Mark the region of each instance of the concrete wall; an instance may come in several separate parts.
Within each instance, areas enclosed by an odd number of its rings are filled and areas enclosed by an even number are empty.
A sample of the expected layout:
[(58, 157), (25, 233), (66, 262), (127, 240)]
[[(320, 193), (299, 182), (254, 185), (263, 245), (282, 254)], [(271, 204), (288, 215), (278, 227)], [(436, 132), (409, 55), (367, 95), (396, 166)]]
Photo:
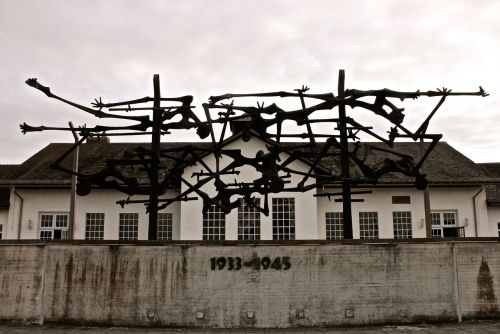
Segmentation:
[[(19, 219), (21, 218), (21, 239), (39, 239), (40, 221), (40, 213), (54, 212), (69, 213), (70, 189), (16, 189), (16, 191), (23, 199), (21, 217), (21, 203), (20, 198), (11, 193), (9, 216), (7, 226), (3, 226), (6, 233), (5, 237), (11, 239), (17, 239), (19, 227)], [(77, 196), (75, 203), (75, 227), (74, 231), (75, 239), (84, 239), (85, 235), (86, 213), (104, 213), (105, 217), (104, 230), (104, 240), (118, 240), (119, 231), (119, 213), (138, 213), (139, 217), (138, 228), (138, 240), (147, 240), (148, 228), (148, 217), (145, 206), (141, 204), (130, 204), (122, 208), (115, 201), (126, 199), (127, 195), (111, 190), (103, 190), (95, 189), (87, 196)], [(180, 202), (176, 202), (160, 212), (171, 212), (173, 216), (173, 238), (178, 240), (180, 235)], [(178, 194), (178, 192), (170, 191), (164, 196), (170, 198)], [(130, 199), (142, 199), (145, 197), (135, 196)]]
[[(0, 243), (0, 279), (2, 288), (0, 292), (0, 319), (42, 322), (67, 322), (138, 326), (237, 327), (320, 327), (382, 323), (404, 323), (465, 318), (500, 317), (498, 294), (500, 290), (500, 245), (497, 239), (436, 242), (429, 240), (411, 243), (384, 242), (365, 244), (326, 243), (320, 244), (304, 243), (214, 244), (126, 244), (82, 243), (14, 244)], [(267, 268), (266, 256), (272, 261), (279, 257), (281, 263)], [(223, 258), (228, 261), (222, 269)], [(258, 269), (256, 258), (261, 259)]]

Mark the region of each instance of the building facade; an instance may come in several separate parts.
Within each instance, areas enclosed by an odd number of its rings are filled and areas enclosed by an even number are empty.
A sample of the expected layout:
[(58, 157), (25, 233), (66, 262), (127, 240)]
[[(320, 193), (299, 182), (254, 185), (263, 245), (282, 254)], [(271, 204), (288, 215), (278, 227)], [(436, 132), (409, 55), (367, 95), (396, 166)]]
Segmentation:
[[(329, 184), (306, 192), (278, 193), (269, 195), (270, 214), (266, 216), (245, 204), (243, 200), (238, 208), (226, 215), (214, 206), (207, 213), (202, 213), (202, 199), (184, 202), (175, 202), (158, 213), (158, 238), (164, 240), (316, 240), (343, 238), (342, 203), (323, 197), (313, 195), (339, 190), (339, 184)], [(422, 168), (429, 181), (429, 192), (433, 237), (498, 237), (500, 228), (500, 208), (495, 184), (500, 180), (499, 164), (476, 164), (443, 141), (434, 150)], [(66, 174), (50, 169), (50, 164), (72, 144), (51, 144), (20, 165), (0, 167), (0, 234), (3, 239), (67, 239), (70, 219), (70, 178)], [(352, 196), (365, 201), (352, 203), (353, 235), (355, 239), (402, 238), (425, 238), (425, 217), (424, 192), (414, 188), (412, 179), (392, 173), (381, 178), (377, 184), (354, 189), (372, 193)], [(73, 238), (95, 240), (147, 240), (148, 218), (144, 204), (131, 204), (121, 207), (115, 203), (128, 196), (111, 189), (93, 189), (88, 196), (76, 196)], [(119, 155), (138, 144), (110, 143), (86, 143), (80, 149), (80, 170), (90, 170), (102, 165), (107, 158)], [(260, 150), (265, 150), (265, 142), (256, 136), (247, 141), (236, 136), (225, 145), (225, 149), (239, 149), (244, 156), (254, 156)], [(259, 176), (255, 169), (249, 166), (239, 176), (238, 182), (250, 182)], [(195, 182), (194, 172), (204, 170), (197, 164), (184, 169), (183, 178)], [(413, 152), (418, 150), (418, 143), (395, 143), (401, 149)], [(186, 186), (181, 184), (178, 189), (171, 189), (162, 197), (171, 198), (183, 193)], [(293, 168), (297, 170), (307, 170), (307, 163), (295, 160)], [(214, 192), (213, 185), (207, 183), (200, 189), (210, 195)], [(203, 160), (207, 167), (214, 164), (213, 157), (208, 156)], [(142, 199), (139, 195), (132, 199)]]

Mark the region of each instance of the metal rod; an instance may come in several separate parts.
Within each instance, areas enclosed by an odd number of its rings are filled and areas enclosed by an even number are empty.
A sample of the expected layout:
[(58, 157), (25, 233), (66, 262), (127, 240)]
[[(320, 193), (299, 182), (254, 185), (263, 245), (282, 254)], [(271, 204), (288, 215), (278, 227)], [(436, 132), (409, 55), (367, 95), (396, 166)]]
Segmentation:
[[(109, 111), (126, 111), (145, 110), (154, 110), (154, 107), (135, 107), (133, 108), (109, 108)], [(179, 105), (181, 106), (164, 106), (160, 107), (160, 110), (164, 111), (168, 109), (168, 110), (172, 109), (185, 108), (195, 108), (195, 106), (185, 106)]]
[[(72, 169), (73, 173), (71, 179), (71, 188), (70, 205), (70, 209), (68, 229), (68, 239), (73, 241), (74, 237), (75, 215), (76, 195), (77, 175), (78, 171), (79, 155), (79, 144), (73, 153), (73, 164)], [(72, 121), (68, 122), (71, 129), (76, 144), (80, 139), (77, 133), (77, 131), (74, 127)]]
[(151, 146), (152, 156), (150, 170), (150, 179), (151, 185), (150, 192), (149, 213), (149, 217), (148, 240), (157, 240), (157, 226), (158, 208), (159, 186), (159, 177), (158, 168), (160, 157), (161, 115), (162, 111), (160, 107), (161, 98), (160, 93), (160, 88), (159, 75), (155, 74), (153, 79), (154, 89), (154, 102), (152, 132)]
[[(351, 194), (351, 186), (349, 181), (350, 175), (349, 165), (348, 142), (347, 124), (345, 102), (339, 102), (339, 120), (340, 143), (342, 147), (341, 152), (341, 174), (343, 179), (342, 184), (343, 223), (344, 231), (344, 239), (353, 239), (352, 218), (351, 201), (352, 203)], [(345, 98), (345, 74), (344, 70), (339, 70), (338, 91), (338, 98), (342, 100)]]

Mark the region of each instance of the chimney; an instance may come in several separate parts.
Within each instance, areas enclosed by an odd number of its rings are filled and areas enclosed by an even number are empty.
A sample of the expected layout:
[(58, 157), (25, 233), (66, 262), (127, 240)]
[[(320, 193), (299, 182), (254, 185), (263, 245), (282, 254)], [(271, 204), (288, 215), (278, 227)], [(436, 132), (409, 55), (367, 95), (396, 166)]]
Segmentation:
[(239, 119), (230, 121), (230, 129), (234, 135), (238, 134), (240, 132), (248, 132), (250, 129), (249, 125), (251, 118), (249, 117), (245, 117)]
[(86, 141), (86, 143), (91, 144), (109, 144), (110, 142), (110, 138), (106, 136), (98, 136), (96, 137), (88, 137)]

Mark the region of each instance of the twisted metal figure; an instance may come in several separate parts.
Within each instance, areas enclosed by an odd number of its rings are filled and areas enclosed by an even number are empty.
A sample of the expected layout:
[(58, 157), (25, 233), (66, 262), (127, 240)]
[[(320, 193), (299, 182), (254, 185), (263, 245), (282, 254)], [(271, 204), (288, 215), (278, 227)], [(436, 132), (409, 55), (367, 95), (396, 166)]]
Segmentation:
[[(362, 199), (352, 199), (351, 195), (364, 194), (368, 191), (351, 191), (352, 186), (377, 183), (378, 179), (388, 173), (400, 173), (413, 178), (418, 189), (427, 188), (426, 176), (420, 172), (422, 165), (442, 136), (426, 133), (430, 120), (449, 96), (467, 95), (484, 97), (488, 95), (481, 87), (475, 92), (454, 92), (445, 88), (427, 91), (401, 92), (387, 89), (369, 90), (344, 89), (344, 75), (342, 70), (339, 76), (339, 89), (336, 97), (333, 93), (310, 94), (307, 85), (288, 93), (284, 91), (244, 94), (227, 94), (210, 97), (208, 103), (202, 104), (206, 120), (202, 121), (193, 110), (193, 96), (166, 98), (160, 96), (158, 75), (154, 76), (155, 96), (113, 103), (105, 103), (99, 98), (94, 100), (91, 109), (53, 94), (50, 89), (32, 78), (27, 80), (27, 84), (48, 96), (84, 111), (98, 118), (127, 120), (133, 124), (121, 126), (79, 126), (76, 130), (82, 138), (53, 163), (51, 167), (78, 176), (78, 194), (87, 195), (94, 186), (115, 189), (130, 196), (117, 203), (123, 206), (130, 203), (144, 203), (150, 215), (149, 239), (156, 239), (156, 218), (158, 210), (178, 201), (202, 200), (204, 213), (213, 205), (226, 213), (241, 205), (241, 199), (249, 206), (265, 214), (269, 214), (269, 194), (285, 192), (307, 192), (328, 184), (342, 184), (342, 192), (328, 192), (313, 195), (329, 197), (344, 203), (344, 226), (350, 225), (350, 203)], [(74, 172), (62, 166), (62, 161), (89, 137), (135, 135), (151, 134), (151, 147), (138, 147), (132, 152), (127, 153), (120, 159), (108, 159), (104, 168), (97, 172), (89, 174)], [(416, 130), (410, 130), (404, 123), (404, 108), (398, 106), (396, 100), (402, 103), (407, 99), (416, 99), (423, 96), (431, 98), (440, 97), (438, 103)], [(356, 108), (368, 110), (393, 124), (385, 135), (378, 133), (347, 115), (345, 107), (350, 107), (354, 116)], [(160, 147), (160, 137), (179, 129), (194, 130), (201, 139), (211, 136), (211, 144), (189, 144)], [(226, 149), (227, 142), (236, 135), (227, 134), (228, 128), (240, 133), (245, 142), (256, 136), (265, 143), (265, 148), (250, 156), (244, 155), (241, 149)], [(267, 106), (258, 102), (253, 106), (234, 104), (241, 98), (259, 98), (299, 99), (301, 108), (290, 110), (280, 107), (274, 102)], [(429, 142), (425, 151), (418, 157), (394, 150), (394, 142), (399, 139)], [(20, 126), (23, 133), (52, 130), (73, 131), (72, 127), (31, 126), (25, 123)], [(358, 142), (361, 132), (379, 141), (381, 145), (369, 145)], [(170, 189), (180, 189), (182, 184), (186, 190), (171, 198), (159, 199)], [(257, 176), (252, 180), (236, 180), (249, 168)], [(202, 170), (190, 176), (185, 175), (185, 168), (198, 165)], [(349, 162), (355, 165), (361, 174), (351, 176)], [(386, 156), (382, 161), (372, 162), (373, 153)], [(141, 200), (130, 199), (134, 195), (149, 195), (149, 199)], [(149, 111), (153, 116), (135, 115), (137, 111)], [(317, 133), (312, 126), (329, 129), (323, 133)], [(161, 106), (162, 101), (180, 104), (175, 106)], [(206, 163), (206, 156), (214, 157), (214, 165)], [(286, 122), (295, 123), (294, 130), (286, 126)], [(223, 128), (216, 136), (215, 125)], [(284, 138), (300, 142), (283, 142)], [(152, 102), (153, 106), (140, 107)], [(228, 181), (231, 175), (235, 176), (234, 180)]]

